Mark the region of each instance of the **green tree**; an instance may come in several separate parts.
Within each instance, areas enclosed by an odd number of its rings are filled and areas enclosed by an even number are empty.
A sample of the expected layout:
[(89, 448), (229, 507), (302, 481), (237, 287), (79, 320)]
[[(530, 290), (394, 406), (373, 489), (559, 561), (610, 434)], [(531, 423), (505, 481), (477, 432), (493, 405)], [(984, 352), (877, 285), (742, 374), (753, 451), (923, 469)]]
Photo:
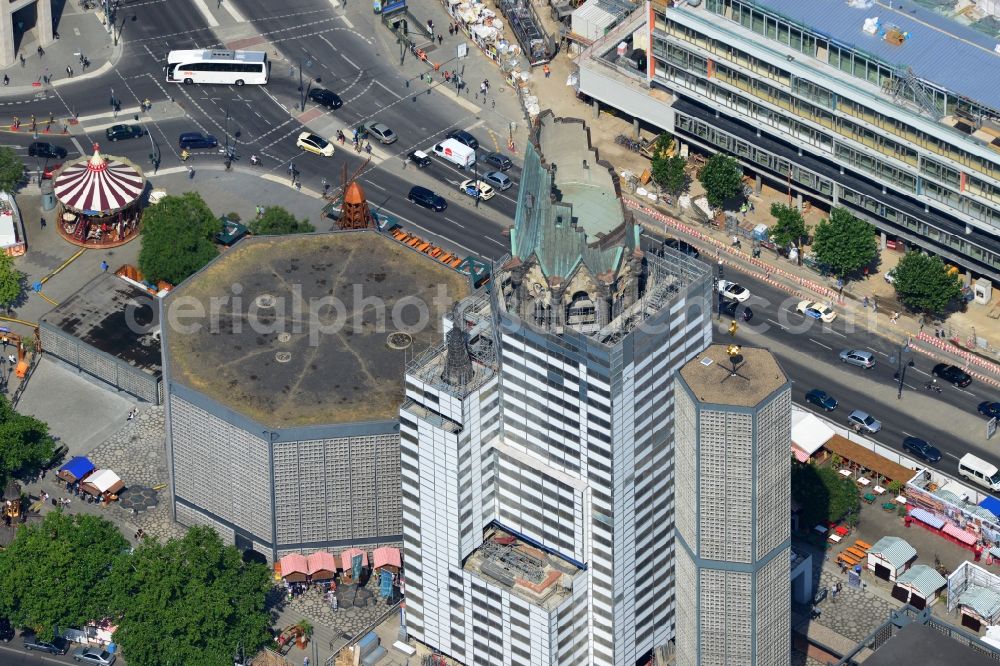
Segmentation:
[(819, 262), (830, 266), (838, 276), (844, 277), (873, 261), (879, 252), (874, 226), (858, 218), (844, 208), (834, 208), (828, 220), (821, 222), (814, 232), (813, 249)]
[(24, 180), (24, 164), (22, 160), (12, 148), (4, 147), (0, 147), (0, 191), (8, 192), (13, 194)]
[(679, 156), (671, 156), (658, 152), (651, 161), (651, 174), (654, 182), (662, 189), (675, 197), (687, 186), (686, 160)]
[(109, 573), (113, 562), (127, 551), (128, 543), (113, 524), (102, 518), (88, 515), (68, 515), (58, 510), (45, 515), (44, 521), (21, 526), (9, 547), (0, 553), (0, 610), (15, 626), (30, 627), (40, 636), (53, 637), (56, 628), (80, 627), (89, 621), (106, 617), (110, 606), (111, 593)]
[(794, 207), (778, 203), (772, 203), (770, 211), (776, 222), (769, 230), (777, 248), (788, 248), (791, 243), (801, 248), (802, 239), (806, 234), (805, 223), (800, 211)]
[(701, 170), (698, 177), (706, 192), (706, 197), (709, 204), (714, 207), (721, 207), (725, 201), (740, 194), (743, 186), (742, 179), (742, 169), (737, 159), (722, 153), (717, 153), (710, 158)]
[(932, 314), (942, 313), (949, 304), (961, 295), (960, 281), (957, 275), (949, 274), (941, 258), (924, 254), (920, 252), (908, 252), (893, 270), (894, 286), (901, 302), (911, 309)]
[(841, 475), (832, 467), (792, 462), (791, 495), (800, 508), (801, 521), (805, 527), (844, 520), (853, 521), (860, 509), (860, 499), (854, 483)]
[(654, 143), (653, 152), (654, 156), (667, 156), (673, 146), (674, 141), (672, 135), (666, 132), (664, 132), (658, 135)]
[(25, 275), (16, 269), (13, 258), (4, 253), (0, 253), (0, 306), (10, 308), (19, 300), (23, 292), (25, 281)]
[(221, 222), (208, 207), (199, 194), (190, 192), (184, 194), (164, 197), (159, 203), (146, 209), (143, 216), (142, 243), (139, 256), (139, 268), (145, 278), (154, 283), (161, 280), (177, 285), (204, 266), (219, 253), (213, 243), (214, 235), (221, 230)]
[(256, 235), (279, 235), (314, 232), (315, 228), (305, 219), (300, 221), (284, 208), (277, 206), (269, 206), (264, 209), (262, 216), (250, 222), (249, 227), (252, 233)]
[(269, 571), (263, 564), (243, 562), (237, 548), (223, 545), (218, 535), (208, 527), (194, 527), (181, 539), (171, 539), (165, 545), (148, 538), (129, 555), (116, 562), (111, 578), (116, 593), (113, 604), (118, 625), (114, 638), (122, 647), (131, 666), (157, 666), (161, 664), (220, 664), (230, 662), (236, 645), (242, 645), (246, 653), (252, 654), (271, 639), (265, 596), (272, 588)]
[(52, 458), (55, 448), (54, 440), (49, 433), (47, 424), (31, 416), (20, 414), (13, 409), (5, 396), (0, 395), (0, 485), (4, 485), (12, 476), (32, 476), (40, 470), (42, 466)]

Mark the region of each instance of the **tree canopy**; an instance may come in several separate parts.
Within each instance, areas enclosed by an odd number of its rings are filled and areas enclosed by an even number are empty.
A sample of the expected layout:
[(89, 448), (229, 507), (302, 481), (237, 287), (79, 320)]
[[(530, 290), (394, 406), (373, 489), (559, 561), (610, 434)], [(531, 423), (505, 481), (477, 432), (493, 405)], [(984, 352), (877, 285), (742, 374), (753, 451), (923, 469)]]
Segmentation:
[(940, 257), (930, 256), (920, 252), (908, 252), (892, 271), (894, 286), (901, 302), (911, 309), (932, 314), (941, 314), (952, 301), (961, 295), (960, 281), (957, 275), (948, 273), (945, 265)]
[(685, 171), (686, 161), (682, 156), (669, 156), (659, 151), (653, 158), (651, 164), (651, 173), (653, 181), (661, 188), (676, 197), (686, 187), (688, 178)]
[(190, 192), (180, 195), (166, 196), (158, 203), (145, 209), (143, 216), (142, 243), (139, 256), (139, 267), (145, 279), (154, 282), (161, 280), (177, 285), (204, 266), (219, 253), (213, 242), (214, 235), (221, 230), (221, 222), (211, 211), (198, 193)]
[(0, 191), (7, 192), (13, 194), (24, 180), (24, 163), (14, 150), (8, 147), (0, 147)]
[(830, 467), (793, 462), (791, 476), (791, 491), (793, 499), (801, 507), (800, 520), (806, 526), (846, 520), (853, 522), (860, 509), (860, 499), (854, 483)]
[(41, 637), (53, 637), (56, 628), (81, 627), (89, 621), (106, 617), (110, 606), (111, 592), (108, 575), (113, 561), (127, 551), (128, 543), (113, 524), (102, 518), (88, 515), (68, 515), (60, 511), (52, 511), (39, 523), (31, 523), (21, 526), (9, 547), (0, 553), (0, 610), (15, 626), (30, 627)]
[(31, 416), (17, 413), (12, 407), (5, 395), (0, 395), (0, 486), (4, 485), (12, 477), (25, 475), (32, 476), (46, 463), (52, 458), (55, 448), (54, 440), (49, 433), (47, 424)]
[(823, 220), (815, 230), (813, 246), (817, 259), (822, 263), (832, 268), (837, 275), (844, 277), (871, 263), (878, 255), (878, 244), (873, 226), (855, 216), (844, 208), (834, 208), (828, 220)]
[(314, 232), (315, 228), (306, 220), (298, 220), (287, 210), (278, 206), (267, 206), (260, 217), (250, 222), (249, 227), (252, 233), (256, 235), (279, 235)]
[(805, 223), (801, 213), (797, 208), (778, 203), (772, 203), (770, 210), (771, 214), (776, 220), (775, 224), (771, 226), (769, 231), (776, 245), (781, 248), (787, 248), (790, 244), (801, 245), (801, 239), (806, 235)]
[(25, 280), (25, 275), (16, 269), (13, 258), (4, 253), (0, 253), (0, 306), (6, 307), (10, 307), (20, 299), (24, 288)]
[(252, 654), (271, 639), (265, 596), (271, 588), (270, 573), (263, 564), (243, 562), (236, 548), (223, 545), (218, 535), (208, 527), (194, 527), (181, 539), (172, 539), (164, 544), (147, 538), (131, 555), (120, 558), (112, 571), (115, 616), (120, 618), (114, 638), (122, 647), (131, 666), (157, 666), (161, 664), (229, 664), (238, 646), (242, 645), (246, 654)]
[(717, 153), (709, 158), (699, 174), (699, 180), (705, 189), (708, 203), (714, 207), (720, 207), (727, 200), (738, 195), (742, 190), (742, 169), (737, 159), (722, 153)]

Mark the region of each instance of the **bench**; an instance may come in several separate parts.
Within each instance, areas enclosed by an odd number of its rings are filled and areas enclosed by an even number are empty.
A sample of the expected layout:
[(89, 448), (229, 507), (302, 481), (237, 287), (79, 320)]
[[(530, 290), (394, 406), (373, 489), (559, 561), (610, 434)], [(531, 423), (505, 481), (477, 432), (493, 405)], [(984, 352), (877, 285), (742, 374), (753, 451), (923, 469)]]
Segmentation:
[(841, 561), (848, 565), (852, 567), (858, 564), (861, 561), (845, 552), (843, 552), (837, 556), (837, 561)]
[(855, 544), (854, 544), (857, 548), (862, 550), (867, 551), (871, 549), (871, 545), (861, 540), (856, 540)]
[(866, 552), (855, 547), (852, 546), (845, 549), (845, 552), (856, 558), (860, 559), (864, 559), (868, 556)]

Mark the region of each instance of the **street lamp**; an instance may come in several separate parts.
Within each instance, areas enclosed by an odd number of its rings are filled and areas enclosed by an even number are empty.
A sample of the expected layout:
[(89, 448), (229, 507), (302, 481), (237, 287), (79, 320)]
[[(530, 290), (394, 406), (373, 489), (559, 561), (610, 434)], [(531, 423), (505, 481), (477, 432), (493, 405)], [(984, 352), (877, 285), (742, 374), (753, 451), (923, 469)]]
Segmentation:
[(474, 208), (479, 208), (480, 192), (478, 176), (478, 156), (477, 149), (473, 149), (474, 151), (473, 155), (474, 159), (474, 180), (473, 184), (475, 189)]
[(905, 376), (906, 368), (915, 366), (915, 364), (911, 357), (905, 365), (903, 362), (903, 354), (911, 352), (911, 348), (907, 342), (902, 343), (897, 357), (897, 370), (894, 376), (898, 381), (897, 399), (901, 399)]

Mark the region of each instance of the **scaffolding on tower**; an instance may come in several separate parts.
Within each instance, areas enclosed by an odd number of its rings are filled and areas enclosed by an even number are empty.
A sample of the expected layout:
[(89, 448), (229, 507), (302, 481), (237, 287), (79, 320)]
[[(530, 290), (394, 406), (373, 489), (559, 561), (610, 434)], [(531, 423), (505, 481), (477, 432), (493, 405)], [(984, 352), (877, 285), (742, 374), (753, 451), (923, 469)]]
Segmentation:
[(338, 228), (342, 230), (377, 229), (379, 225), (371, 211), (362, 188), (357, 181), (357, 177), (367, 166), (370, 161), (370, 158), (348, 179), (346, 164), (343, 168), (343, 200), (339, 219), (337, 221)]

